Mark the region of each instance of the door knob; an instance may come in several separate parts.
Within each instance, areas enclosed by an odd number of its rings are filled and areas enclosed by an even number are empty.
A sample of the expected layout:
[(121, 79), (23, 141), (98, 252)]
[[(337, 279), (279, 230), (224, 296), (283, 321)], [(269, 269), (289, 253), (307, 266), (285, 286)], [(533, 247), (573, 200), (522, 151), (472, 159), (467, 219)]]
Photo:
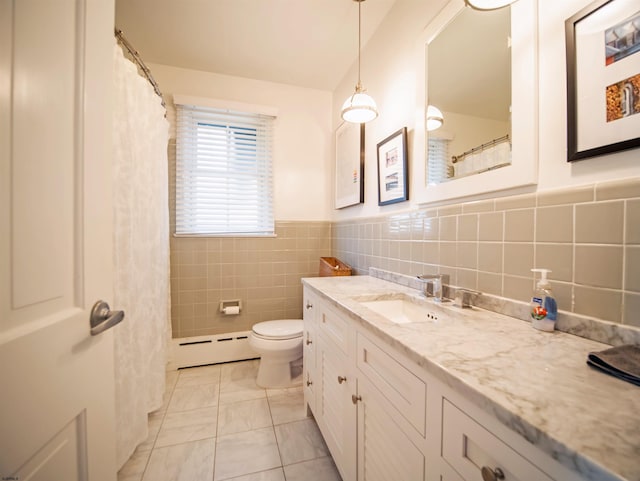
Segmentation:
[(342, 376), (338, 376), (338, 380), (339, 384), (345, 383), (344, 382), (348, 379), (346, 377)]
[(91, 311), (90, 317), (91, 335), (94, 336), (99, 334), (121, 322), (124, 318), (124, 311), (111, 311), (109, 305), (104, 301), (99, 300), (94, 305)]
[(361, 395), (355, 395), (355, 394), (351, 396), (352, 402), (355, 406), (356, 405), (358, 401), (362, 401), (362, 399)]

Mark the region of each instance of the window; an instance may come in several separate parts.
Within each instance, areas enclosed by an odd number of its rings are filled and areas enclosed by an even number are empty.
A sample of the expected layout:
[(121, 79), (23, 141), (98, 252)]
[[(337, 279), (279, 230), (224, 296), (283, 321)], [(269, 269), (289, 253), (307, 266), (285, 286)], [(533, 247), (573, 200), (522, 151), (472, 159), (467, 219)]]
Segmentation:
[(438, 184), (444, 182), (450, 177), (449, 172), (449, 139), (433, 137), (429, 136), (428, 139), (428, 150), (427, 154), (428, 158), (428, 165), (427, 180), (428, 184)]
[(272, 144), (274, 116), (242, 112), (233, 110), (182, 104), (177, 102), (176, 138), (176, 235), (196, 235), (261, 236), (274, 234), (273, 203)]

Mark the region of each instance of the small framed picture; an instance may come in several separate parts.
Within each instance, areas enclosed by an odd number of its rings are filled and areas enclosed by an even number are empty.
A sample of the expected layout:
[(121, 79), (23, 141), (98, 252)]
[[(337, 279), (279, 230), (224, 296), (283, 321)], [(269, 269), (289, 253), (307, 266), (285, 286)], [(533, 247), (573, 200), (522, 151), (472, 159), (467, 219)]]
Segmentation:
[(405, 126), (377, 144), (378, 176), (378, 190), (379, 196), (378, 205), (385, 205), (404, 201), (408, 200), (407, 141), (407, 128)]
[(365, 202), (364, 201), (364, 124), (359, 124), (344, 122), (336, 129), (336, 153), (335, 176), (335, 208), (339, 209)]
[(597, 0), (565, 21), (567, 60), (567, 114), (568, 162), (640, 147), (640, 11), (637, 0)]

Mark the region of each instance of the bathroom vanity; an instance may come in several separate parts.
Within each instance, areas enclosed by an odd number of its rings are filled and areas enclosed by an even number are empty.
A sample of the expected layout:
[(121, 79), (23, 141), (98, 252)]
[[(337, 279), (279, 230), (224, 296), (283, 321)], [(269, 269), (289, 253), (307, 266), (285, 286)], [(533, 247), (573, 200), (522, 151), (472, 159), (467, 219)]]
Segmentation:
[(587, 353), (606, 349), (607, 345), (561, 332), (545, 333), (532, 329), (528, 322), (478, 308), (462, 309), (424, 299), (417, 290), (370, 276), (304, 279), (304, 401), (315, 418), (344, 481), (519, 480), (523, 481), (640, 480), (640, 392), (639, 388), (596, 371), (586, 365)]

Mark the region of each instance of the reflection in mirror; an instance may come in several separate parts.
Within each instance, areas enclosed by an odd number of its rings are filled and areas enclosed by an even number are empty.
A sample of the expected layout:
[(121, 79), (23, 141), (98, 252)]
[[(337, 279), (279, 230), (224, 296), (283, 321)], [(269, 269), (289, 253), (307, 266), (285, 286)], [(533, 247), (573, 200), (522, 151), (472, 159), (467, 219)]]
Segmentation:
[(502, 167), (511, 164), (511, 65), (510, 34), (511, 16), (509, 7), (492, 11), (479, 11), (466, 6), (427, 46), (427, 105), (436, 107), (442, 112), (444, 121), (441, 127), (427, 132), (427, 184), (435, 184)]

